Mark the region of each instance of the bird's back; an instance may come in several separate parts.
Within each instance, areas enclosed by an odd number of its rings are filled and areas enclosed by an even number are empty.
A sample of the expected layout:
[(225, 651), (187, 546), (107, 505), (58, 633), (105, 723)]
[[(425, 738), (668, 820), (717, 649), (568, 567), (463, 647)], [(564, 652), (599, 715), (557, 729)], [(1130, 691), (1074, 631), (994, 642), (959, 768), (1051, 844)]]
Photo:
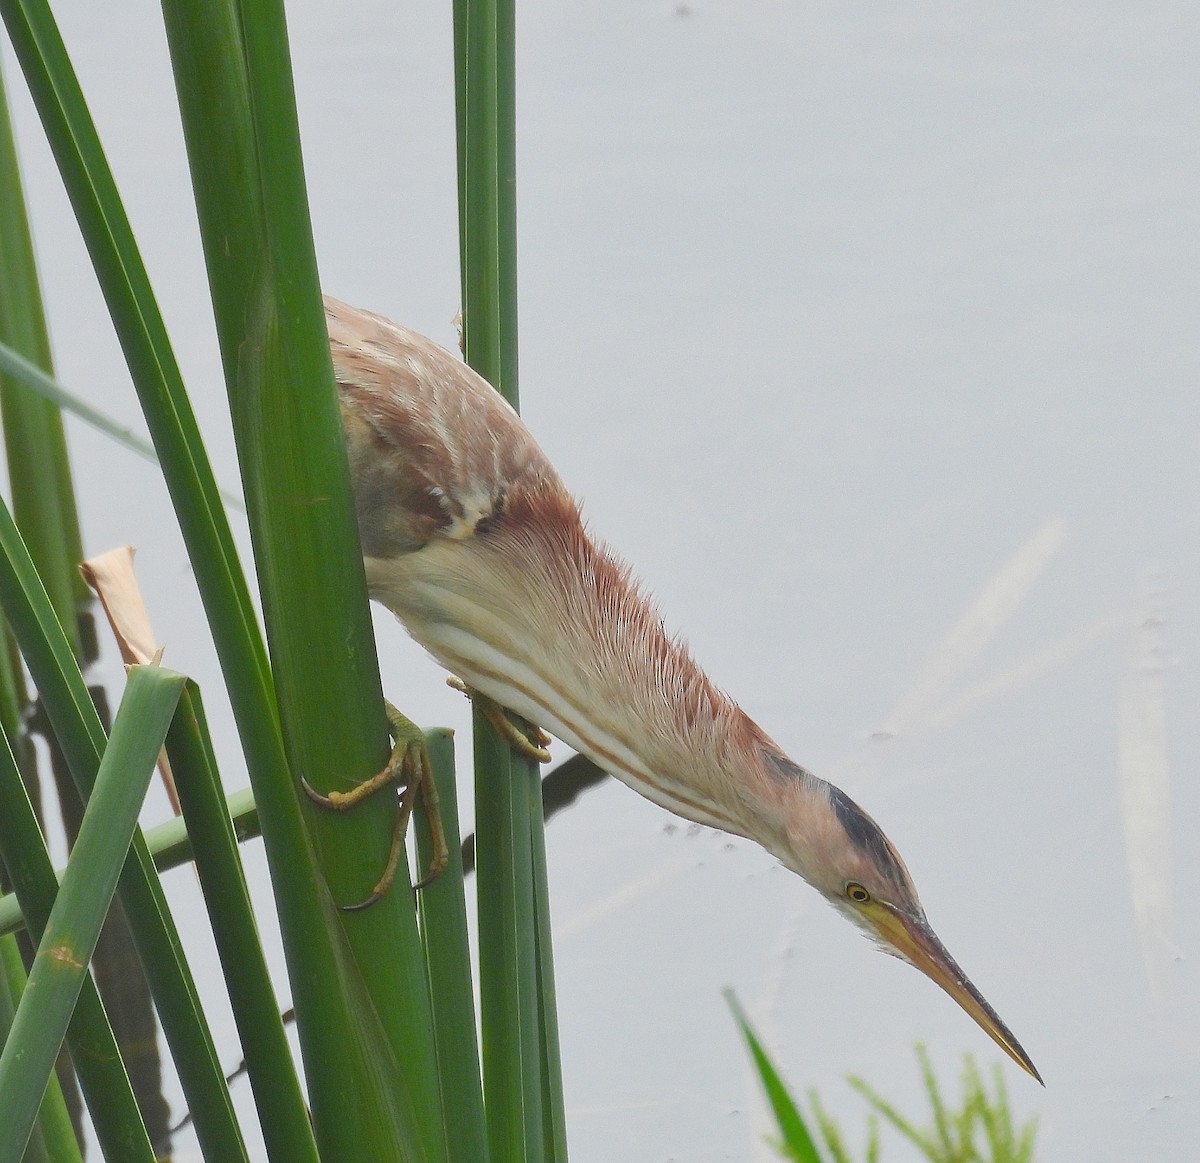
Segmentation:
[(325, 308), (365, 557), (387, 560), (413, 551), (440, 537), (463, 540), (500, 512), (508, 496), (534, 490), (565, 494), (558, 477), (513, 409), (486, 382), (454, 355), (426, 338), (380, 316), (325, 297)]

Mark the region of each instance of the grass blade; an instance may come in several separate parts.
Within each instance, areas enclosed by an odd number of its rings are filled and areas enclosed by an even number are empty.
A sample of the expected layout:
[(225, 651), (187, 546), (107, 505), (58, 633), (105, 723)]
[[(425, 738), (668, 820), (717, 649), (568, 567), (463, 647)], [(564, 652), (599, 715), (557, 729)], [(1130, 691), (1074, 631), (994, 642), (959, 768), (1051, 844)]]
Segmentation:
[(952, 1159), (955, 1147), (951, 1135), (951, 1120), (944, 1101), (927, 1051), (924, 1046), (918, 1045), (917, 1052), (921, 1067), (923, 1081), (934, 1116), (934, 1126), (943, 1156), (947, 1160)]
[(118, 423), (63, 387), (57, 380), (7, 344), (0, 343), (0, 372), (57, 407), (69, 411), (98, 431), (150, 463), (160, 464), (153, 445), (139, 436), (131, 429)]
[[(126, 426), (119, 423), (64, 387), (61, 383), (4, 343), (0, 343), (0, 372), (58, 408), (69, 412), (96, 430), (149, 463), (162, 467), (153, 445)], [(219, 487), (219, 494), (228, 508), (244, 513), (244, 504), (239, 493)]]
[[(178, 936), (140, 832), (135, 837), (120, 885), (121, 898), (164, 1030), (204, 1148), (226, 1163), (246, 1157), (214, 1046)], [(106, 743), (102, 726), (69, 647), (6, 506), (0, 504), (0, 604), (9, 620), (82, 797), (89, 797)]]
[[(56, 1073), (52, 1071), (38, 1115), (38, 1121), (26, 1153), (25, 1163), (83, 1163), (83, 1157), (67, 1105)], [(7, 1041), (16, 1005), (27, 981), (26, 972), (16, 940), (10, 936), (0, 938), (0, 1045)]]
[[(89, 598), (74, 567), (83, 556), (61, 415), (54, 405), (28, 392), (0, 369), (0, 399), (14, 515), (47, 587), (54, 608), (78, 652), (75, 627), (75, 608)], [(50, 349), (34, 255), (3, 80), (0, 75), (0, 341), (46, 371), (51, 371)]]
[[(0, 1047), (4, 1046), (8, 1040), (16, 1007), (25, 988), (27, 977), (21, 955), (15, 939), (9, 937), (0, 940)], [(44, 1112), (49, 1108), (57, 1077), (52, 1070), (38, 1114), (25, 1147), (23, 1163), (50, 1163), (44, 1133)], [(61, 1088), (57, 1097), (62, 1101)]]
[[(143, 834), (147, 848), (156, 869), (159, 873), (193, 861), (193, 850), (185, 819), (180, 816), (150, 828)], [(225, 798), (225, 804), (238, 844), (257, 837), (261, 834), (252, 789), (243, 789)], [(0, 896), (0, 936), (15, 932), (24, 927), (24, 919), (15, 892)]]
[(134, 667), (85, 814), (83, 824), (39, 947), (7, 1041), (0, 1056), (0, 1126), (5, 1128), (0, 1144), (0, 1163), (20, 1162), (110, 904), (136, 828), (137, 817), (183, 685), (183, 676), (156, 668)]
[[(926, 1092), (933, 1117), (933, 1127), (927, 1131), (920, 1129), (860, 1078), (851, 1076), (848, 1081), (867, 1101), (875, 1113), (881, 1116), (917, 1147), (933, 1163), (1031, 1163), (1036, 1132), (1036, 1118), (1016, 1132), (1003, 1083), (998, 1067), (996, 1097), (989, 1095), (982, 1076), (971, 1057), (966, 1055), (962, 1079), (963, 1095), (960, 1107), (947, 1106), (925, 1047), (918, 1046), (917, 1051)], [(975, 1142), (978, 1132), (984, 1135), (987, 1151), (983, 1154)]]
[(815, 1144), (793, 1099), (753, 1030), (732, 990), (725, 990), (725, 996), (750, 1051), (782, 1136), (782, 1146), (793, 1163), (822, 1163)]
[[(154, 1153), (120, 1055), (118, 1044), (91, 976), (85, 979), (67, 1035), (80, 1084), (89, 1107), (99, 1142), (107, 1157), (135, 1163), (153, 1163)], [(34, 813), (7, 738), (0, 741), (0, 845), (34, 940), (40, 939), (57, 895), (58, 884)]]
[(924, 1153), (932, 1161), (940, 1158), (940, 1148), (932, 1136), (922, 1131), (910, 1120), (905, 1117), (862, 1079), (856, 1076), (851, 1076), (847, 1079), (851, 1086), (863, 1096), (874, 1110)]
[[(824, 1142), (824, 1146), (831, 1158), (831, 1163), (852, 1163), (851, 1156), (845, 1144), (840, 1125), (823, 1107), (815, 1090), (810, 1090), (808, 1095), (818, 1129)], [(870, 1157), (872, 1142), (868, 1142), (868, 1160)]]
[(278, 1163), (320, 1163), (308, 1115), (259, 938), (237, 848), (237, 841), (218, 777), (198, 689), (190, 682), (184, 691), (167, 739), (167, 752), (196, 855), (196, 864), (218, 953), (220, 957), (258, 1111), (268, 1157)]
[[(438, 795), (441, 818), (450, 860), (438, 878), (419, 891), (418, 906), (432, 1005), (439, 1071), (443, 1093), (453, 1096), (454, 1117), (447, 1120), (448, 1154), (453, 1163), (486, 1163), (489, 1159), (473, 998), (474, 991), (467, 931), (467, 915), (455, 776), (452, 732), (443, 729), (425, 734)], [(424, 813), (416, 814), (418, 866), (427, 868), (433, 851), (430, 833)]]

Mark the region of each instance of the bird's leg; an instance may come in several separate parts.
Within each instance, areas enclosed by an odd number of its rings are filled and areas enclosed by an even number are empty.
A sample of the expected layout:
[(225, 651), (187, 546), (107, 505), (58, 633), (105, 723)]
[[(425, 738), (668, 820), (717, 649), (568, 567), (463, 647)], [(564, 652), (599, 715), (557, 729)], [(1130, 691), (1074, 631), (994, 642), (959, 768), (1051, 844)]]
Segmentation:
[(448, 863), (448, 850), (441, 821), (437, 792), (430, 767), (424, 736), (420, 729), (388, 701), (385, 706), (393, 747), (390, 757), (382, 769), (347, 792), (332, 791), (325, 795), (318, 793), (305, 781), (301, 780), (304, 790), (316, 804), (339, 812), (352, 808), (385, 786), (402, 782), (403, 786), (387, 861), (382, 875), (367, 898), (355, 904), (342, 907), (347, 911), (355, 911), (369, 906), (385, 895), (391, 885), (404, 850), (408, 825), (418, 791), (430, 829), (433, 852), (425, 876), (412, 887), (421, 888), (431, 882)]
[(539, 727), (529, 724), (532, 740), (509, 719), (499, 703), (454, 676), (449, 676), (447, 680), (448, 685), (466, 694), (473, 704), (495, 729), (516, 751), (541, 763), (549, 763), (552, 757), (547, 749), (552, 738)]

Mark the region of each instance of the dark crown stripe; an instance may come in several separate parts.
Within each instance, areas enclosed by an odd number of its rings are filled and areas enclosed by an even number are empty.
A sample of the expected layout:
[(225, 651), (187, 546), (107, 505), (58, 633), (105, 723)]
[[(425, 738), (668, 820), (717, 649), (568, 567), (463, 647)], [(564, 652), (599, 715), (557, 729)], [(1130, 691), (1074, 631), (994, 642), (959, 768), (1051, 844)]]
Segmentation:
[(906, 885), (907, 879), (904, 869), (891, 846), (878, 825), (845, 793), (834, 785), (828, 785), (831, 803), (841, 824), (856, 847), (867, 854), (878, 871), (890, 881), (898, 885)]

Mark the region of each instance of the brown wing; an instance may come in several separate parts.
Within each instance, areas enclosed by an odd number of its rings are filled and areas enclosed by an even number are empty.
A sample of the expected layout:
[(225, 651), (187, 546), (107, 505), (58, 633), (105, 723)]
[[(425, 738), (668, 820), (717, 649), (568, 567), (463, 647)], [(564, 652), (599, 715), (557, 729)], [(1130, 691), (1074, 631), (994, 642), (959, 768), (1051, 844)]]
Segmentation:
[(426, 338), (379, 316), (325, 297), (325, 306), (364, 554), (368, 558), (390, 558), (413, 551), (437, 537), (464, 538), (502, 510), (507, 494), (544, 484), (560, 487), (555, 473), (518, 416), (497, 392), (458, 358)]

